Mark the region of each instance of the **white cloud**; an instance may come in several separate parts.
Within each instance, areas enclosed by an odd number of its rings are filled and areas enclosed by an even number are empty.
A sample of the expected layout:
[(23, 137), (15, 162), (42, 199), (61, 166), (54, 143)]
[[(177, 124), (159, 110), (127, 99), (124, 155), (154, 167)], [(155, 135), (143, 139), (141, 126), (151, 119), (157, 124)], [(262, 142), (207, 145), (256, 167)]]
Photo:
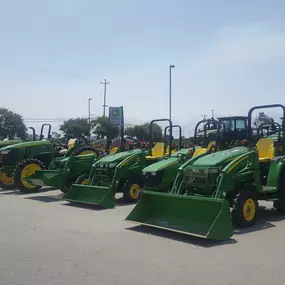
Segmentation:
[[(168, 68), (169, 64), (174, 64), (172, 87), (173, 101), (172, 109), (173, 121), (187, 126), (185, 132), (192, 128), (194, 122), (200, 120), (202, 112), (211, 115), (211, 108), (218, 115), (245, 115), (249, 108), (254, 105), (274, 103), (283, 103), (285, 84), (283, 76), (285, 72), (285, 27), (267, 22), (265, 23), (252, 23), (242, 26), (225, 27), (218, 31), (208, 40), (204, 39), (205, 45), (179, 56), (180, 60), (174, 60), (175, 51), (170, 55), (171, 59), (158, 56), (157, 60), (149, 61), (144, 53), (136, 62), (129, 62), (126, 58), (126, 65), (120, 66), (114, 62), (112, 69), (98, 70), (95, 66), (92, 73), (85, 77), (69, 79), (48, 77), (44, 74), (35, 76), (29, 75), (13, 78), (10, 73), (6, 78), (3, 70), (0, 87), (1, 99), (1, 105), (19, 112), (28, 117), (45, 117), (49, 118), (60, 117), (83, 116), (87, 114), (87, 99), (92, 96), (92, 113), (102, 114), (103, 89), (99, 82), (106, 76), (111, 82), (107, 91), (107, 104), (115, 106), (124, 105), (126, 119), (130, 124), (133, 118), (143, 122), (156, 118), (168, 116), (168, 93), (169, 79)], [(191, 38), (191, 34), (184, 36)], [(176, 43), (180, 45), (185, 43)]]

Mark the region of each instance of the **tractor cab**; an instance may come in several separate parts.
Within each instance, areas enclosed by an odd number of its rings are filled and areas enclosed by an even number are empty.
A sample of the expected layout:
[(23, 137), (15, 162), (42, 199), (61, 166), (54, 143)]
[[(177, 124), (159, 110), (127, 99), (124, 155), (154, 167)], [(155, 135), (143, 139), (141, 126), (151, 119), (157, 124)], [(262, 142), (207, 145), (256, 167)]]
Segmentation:
[(247, 137), (248, 129), (248, 117), (246, 116), (231, 116), (229, 117), (222, 117), (218, 118), (218, 120), (224, 127), (225, 128), (224, 133), (224, 140), (232, 141), (233, 140), (241, 140)]

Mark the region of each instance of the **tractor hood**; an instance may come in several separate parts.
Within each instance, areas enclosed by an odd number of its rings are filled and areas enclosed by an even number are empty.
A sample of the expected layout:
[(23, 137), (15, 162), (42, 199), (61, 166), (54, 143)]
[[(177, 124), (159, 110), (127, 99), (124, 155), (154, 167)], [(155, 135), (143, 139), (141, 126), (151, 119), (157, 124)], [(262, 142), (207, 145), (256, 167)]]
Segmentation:
[(103, 157), (100, 159), (100, 163), (108, 164), (110, 163), (119, 162), (123, 160), (132, 155), (142, 153), (140, 152), (144, 152), (143, 151), (139, 149), (135, 149), (135, 150), (121, 152), (107, 155), (108, 156)]
[(7, 151), (18, 148), (22, 148), (34, 146), (45, 145), (49, 145), (52, 143), (49, 141), (29, 141), (27, 142), (22, 142), (6, 146), (6, 147), (1, 148), (0, 152), (1, 151)]
[(173, 165), (175, 165), (179, 163), (179, 153), (181, 154), (188, 155), (190, 149), (183, 149), (174, 153), (169, 157), (167, 156), (157, 162), (152, 164), (148, 166), (143, 169), (143, 172), (156, 172)]
[(5, 141), (0, 141), (0, 148), (15, 144), (17, 144), (23, 142), (20, 140), (7, 140)]
[(245, 147), (237, 147), (230, 149), (221, 151), (203, 156), (199, 159), (198, 159), (191, 165), (194, 167), (200, 168), (201, 167), (214, 167), (223, 166), (224, 164), (229, 162), (238, 156), (239, 156), (249, 151), (249, 148)]

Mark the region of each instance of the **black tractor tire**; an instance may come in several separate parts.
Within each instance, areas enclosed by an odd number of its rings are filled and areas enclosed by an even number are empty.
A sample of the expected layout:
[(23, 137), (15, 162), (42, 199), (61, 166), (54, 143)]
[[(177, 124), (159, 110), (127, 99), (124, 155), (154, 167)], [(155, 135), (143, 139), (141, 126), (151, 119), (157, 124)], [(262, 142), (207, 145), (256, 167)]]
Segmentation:
[(16, 188), (18, 188), (20, 192), (27, 193), (33, 193), (38, 191), (41, 187), (41, 186), (28, 187), (22, 180), (21, 177), (22, 172), (26, 166), (31, 165), (29, 164), (34, 164), (38, 165), (41, 170), (46, 170), (46, 168), (42, 162), (40, 160), (32, 158), (33, 159), (27, 159), (20, 162), (16, 167), (14, 173), (14, 179)]
[(123, 197), (126, 202), (130, 202), (132, 203), (137, 202), (140, 198), (141, 197), (140, 193), (143, 187), (143, 184), (140, 178), (134, 178), (127, 181), (126, 182), (123, 188)]
[(76, 179), (75, 184), (87, 185), (88, 183), (89, 176), (87, 175), (81, 175)]
[(7, 184), (3, 183), (0, 179), (0, 188), (5, 189), (3, 190), (8, 190), (15, 189), (15, 183), (11, 184)]
[[(250, 189), (244, 189), (236, 195), (235, 199), (233, 200), (232, 221), (235, 226), (242, 228), (250, 227), (251, 226), (255, 223), (256, 217), (256, 212), (258, 205), (257, 196), (255, 191)], [(245, 213), (245, 211), (249, 211), (249, 213)], [(247, 207), (247, 209), (244, 208)]]
[(285, 179), (284, 174), (285, 176), (285, 171), (282, 171), (281, 174), (281, 178), (279, 186), (279, 197), (277, 201), (274, 201), (274, 207), (279, 214), (285, 215)]
[(87, 152), (92, 152), (96, 154), (97, 156), (100, 155), (100, 151), (97, 149), (93, 147), (88, 145), (84, 145), (84, 146), (79, 147), (74, 150), (71, 154), (73, 156), (79, 155), (84, 154), (82, 153), (89, 151)]

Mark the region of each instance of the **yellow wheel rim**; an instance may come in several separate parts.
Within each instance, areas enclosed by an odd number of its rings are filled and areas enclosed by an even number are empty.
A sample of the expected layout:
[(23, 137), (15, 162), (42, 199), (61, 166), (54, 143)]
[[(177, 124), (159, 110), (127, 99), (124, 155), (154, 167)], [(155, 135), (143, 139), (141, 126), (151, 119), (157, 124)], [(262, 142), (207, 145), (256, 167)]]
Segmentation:
[(139, 195), (140, 191), (140, 186), (137, 184), (132, 184), (130, 188), (130, 197), (133, 199), (137, 199)]
[(78, 154), (80, 155), (91, 154), (95, 153), (95, 152), (91, 150), (88, 150), (84, 151)]
[(13, 177), (11, 177), (7, 176), (7, 175), (6, 173), (2, 173), (0, 177), (1, 182), (6, 185), (13, 185), (14, 183), (14, 181)]
[(245, 201), (243, 208), (243, 215), (246, 221), (250, 221), (249, 222), (254, 218), (256, 210), (255, 202), (251, 199), (249, 199)]
[(87, 178), (83, 180), (81, 184), (83, 185), (87, 185), (88, 183), (88, 178)]
[(24, 178), (28, 177), (35, 173), (37, 170), (41, 170), (41, 167), (38, 165), (34, 163), (32, 163), (27, 165), (22, 169), (21, 174), (21, 183), (27, 188), (34, 188), (38, 186), (32, 185), (30, 184), (25, 181)]

